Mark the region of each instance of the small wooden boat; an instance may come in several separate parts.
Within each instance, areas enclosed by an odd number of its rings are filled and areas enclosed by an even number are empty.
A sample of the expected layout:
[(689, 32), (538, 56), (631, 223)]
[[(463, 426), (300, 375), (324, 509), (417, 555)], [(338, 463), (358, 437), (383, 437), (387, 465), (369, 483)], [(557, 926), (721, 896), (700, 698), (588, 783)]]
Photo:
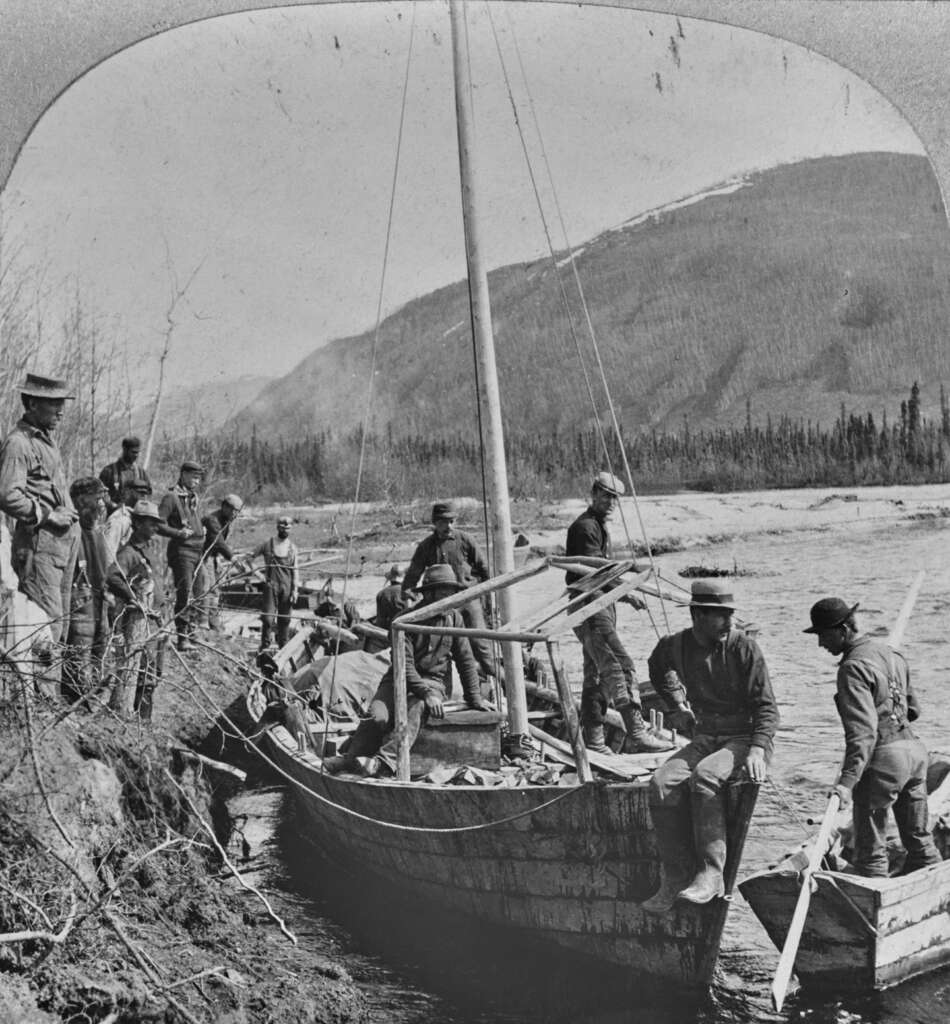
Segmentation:
[[(815, 872), (809, 909), (793, 967), (803, 988), (839, 992), (866, 992), (887, 988), (950, 963), (950, 860), (906, 875), (879, 879), (866, 878), (843, 871), (847, 854), (848, 816), (841, 816), (841, 837), (825, 859), (829, 869)], [(799, 894), (801, 871), (807, 862), (811, 841), (773, 867), (748, 877), (738, 887), (778, 949), (783, 947)], [(950, 757), (934, 754), (928, 779), (931, 822), (936, 843), (945, 859), (950, 851)]]

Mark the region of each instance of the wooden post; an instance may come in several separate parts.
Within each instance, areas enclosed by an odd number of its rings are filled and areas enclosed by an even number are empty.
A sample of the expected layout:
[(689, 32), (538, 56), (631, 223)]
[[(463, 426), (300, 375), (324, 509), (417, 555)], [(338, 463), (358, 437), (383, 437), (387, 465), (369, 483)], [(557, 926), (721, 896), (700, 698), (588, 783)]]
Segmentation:
[(407, 699), (406, 662), (404, 645), (405, 633), (394, 623), (392, 627), (392, 635), (393, 639), (391, 656), (394, 692), (394, 733), (397, 750), (396, 778), (402, 781), (410, 781), (410, 749), (407, 740)]
[[(478, 374), (479, 400), (485, 434), (484, 443), (488, 472), (489, 512), (497, 572), (503, 574), (515, 569), (501, 409), (493, 338), (487, 274), (479, 231), (478, 187), (475, 163), (474, 129), (465, 35), (464, 4), (456, 0), (451, 0), (450, 6), (463, 220), (468, 271), (471, 316)], [(514, 736), (528, 736), (528, 721), (521, 652), (517, 644), (505, 641), (502, 646), (510, 734)], [(508, 591), (498, 593), (499, 612), (503, 622), (511, 620), (512, 610)]]
[(583, 783), (592, 781), (593, 777), (586, 748), (583, 741), (579, 719), (567, 677), (559, 651), (559, 647), (556, 641), (548, 640), (546, 644), (560, 699), (561, 707), (573, 751), (579, 779)]

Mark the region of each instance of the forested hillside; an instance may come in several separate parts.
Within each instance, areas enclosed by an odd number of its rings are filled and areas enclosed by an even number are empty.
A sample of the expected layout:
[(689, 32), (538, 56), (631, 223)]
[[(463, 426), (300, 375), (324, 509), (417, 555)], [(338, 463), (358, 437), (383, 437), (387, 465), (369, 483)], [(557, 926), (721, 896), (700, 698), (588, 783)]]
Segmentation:
[[(950, 236), (935, 180), (924, 157), (875, 153), (813, 160), (752, 175), (741, 189), (634, 221), (576, 248), (576, 263), (621, 421), (627, 432), (715, 429), (782, 416), (832, 426), (843, 406), (861, 414), (895, 409), (915, 379), (936, 385), (923, 391), (924, 414), (938, 416), (936, 384), (950, 381)], [(574, 344), (570, 323), (581, 332), (585, 318), (562, 253), (558, 268), (549, 260), (497, 269), (489, 277), (507, 432), (511, 440), (584, 430), (593, 422), (580, 360), (594, 369), (589, 340)], [(475, 430), (467, 288), (464, 281), (408, 303), (382, 324), (371, 430), (389, 438), (458, 436)], [(228, 433), (291, 442), (305, 434), (356, 429), (365, 405), (372, 335), (332, 341), (268, 388), (229, 425)], [(600, 417), (606, 408), (595, 382)]]

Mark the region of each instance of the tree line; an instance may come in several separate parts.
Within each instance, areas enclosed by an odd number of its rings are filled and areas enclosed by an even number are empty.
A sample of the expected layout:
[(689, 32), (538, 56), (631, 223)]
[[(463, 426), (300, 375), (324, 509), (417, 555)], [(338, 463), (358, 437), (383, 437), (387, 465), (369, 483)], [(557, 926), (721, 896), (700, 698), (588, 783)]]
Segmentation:
[[(608, 463), (620, 472), (622, 443), (638, 490), (643, 494), (685, 489), (728, 491), (779, 488), (940, 483), (950, 481), (950, 401), (941, 386), (939, 420), (922, 417), (919, 384), (915, 382), (896, 416), (850, 413), (843, 406), (836, 421), (828, 427), (783, 416), (754, 424), (748, 404), (745, 423), (739, 427), (695, 431), (685, 418), (680, 431), (653, 430), (606, 438), (594, 427), (561, 433), (514, 437), (506, 439), (510, 489), (514, 498), (558, 498), (587, 491), (591, 471)], [(255, 501), (309, 502), (352, 499), (358, 474), (361, 500), (401, 501), (428, 494), (481, 494), (480, 448), (477, 437), (458, 433), (442, 436), (398, 436), (391, 430), (363, 434), (358, 430), (339, 433), (326, 429), (295, 438), (228, 435), (200, 435), (162, 442), (155, 454), (170, 477), (183, 458), (196, 458), (210, 469), (208, 484), (221, 483)]]

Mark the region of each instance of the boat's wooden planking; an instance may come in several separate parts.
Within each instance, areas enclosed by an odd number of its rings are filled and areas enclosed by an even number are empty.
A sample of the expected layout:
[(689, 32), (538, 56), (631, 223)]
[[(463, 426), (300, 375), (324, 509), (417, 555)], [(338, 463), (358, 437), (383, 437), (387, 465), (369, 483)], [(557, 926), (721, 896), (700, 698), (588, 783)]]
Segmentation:
[[(507, 927), (526, 929), (532, 936), (661, 980), (696, 986), (708, 985), (715, 965), (709, 946), (716, 946), (727, 906), (723, 900), (702, 908), (680, 903), (671, 915), (648, 915), (640, 903), (656, 889), (658, 865), (650, 824), (645, 780), (607, 785), (596, 783), (569, 790), (556, 786), (504, 787), (456, 786), (446, 787), (322, 774), (316, 756), (299, 753), (292, 736), (279, 725), (268, 730), (271, 752), (284, 770), (302, 784), (295, 789), (296, 803), (308, 820), (305, 835), (326, 860), (344, 869), (366, 871), (378, 879), (441, 906)], [(471, 823), (499, 821), (535, 808), (535, 812), (486, 830), (468, 830)], [(467, 829), (441, 832), (380, 828), (379, 820), (432, 829)]]

